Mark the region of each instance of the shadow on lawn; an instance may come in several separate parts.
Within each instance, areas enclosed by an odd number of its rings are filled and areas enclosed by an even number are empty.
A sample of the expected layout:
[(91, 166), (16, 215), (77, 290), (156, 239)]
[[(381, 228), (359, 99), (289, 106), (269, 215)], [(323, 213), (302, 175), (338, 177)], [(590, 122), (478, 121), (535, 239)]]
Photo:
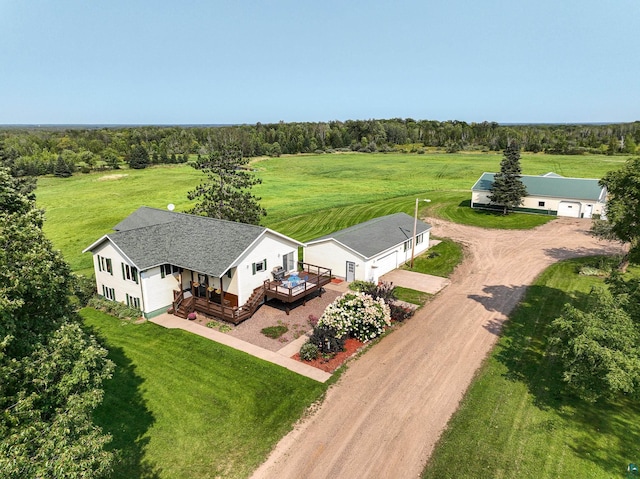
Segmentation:
[(109, 346), (109, 357), (116, 365), (113, 378), (105, 383), (104, 388), (105, 394), (103, 403), (95, 412), (94, 417), (96, 424), (112, 436), (112, 441), (109, 447), (116, 451), (117, 457), (112, 478), (156, 479), (160, 477), (161, 469), (144, 461), (144, 450), (150, 439), (145, 434), (155, 420), (152, 414), (147, 408), (140, 392), (143, 379), (136, 374), (132, 363), (121, 348)]
[(636, 445), (640, 442), (640, 428), (636, 425), (640, 412), (640, 404), (634, 400), (624, 398), (616, 402), (586, 403), (570, 393), (562, 379), (562, 369), (556, 358), (550, 354), (548, 340), (550, 332), (547, 325), (561, 314), (563, 304), (584, 305), (588, 303), (586, 293), (567, 294), (562, 291), (544, 286), (535, 285), (530, 287), (526, 297), (504, 326), (501, 338), (494, 352), (494, 357), (508, 368), (506, 378), (524, 383), (533, 397), (534, 404), (542, 410), (553, 410), (558, 419), (550, 419), (554, 430), (557, 426), (556, 421), (564, 422), (567, 430), (567, 446), (580, 458), (592, 462), (612, 474), (619, 474), (629, 462), (639, 462), (640, 458)]
[(560, 315), (563, 304), (579, 302), (584, 299), (569, 295), (560, 290), (544, 286), (534, 285), (529, 288), (526, 296), (504, 325), (502, 337), (495, 351), (495, 357), (508, 368), (507, 377), (512, 380), (524, 382), (533, 396), (536, 406), (543, 409), (552, 408), (556, 409), (564, 404), (566, 387), (562, 379), (562, 371), (560, 367), (548, 353), (548, 324)]

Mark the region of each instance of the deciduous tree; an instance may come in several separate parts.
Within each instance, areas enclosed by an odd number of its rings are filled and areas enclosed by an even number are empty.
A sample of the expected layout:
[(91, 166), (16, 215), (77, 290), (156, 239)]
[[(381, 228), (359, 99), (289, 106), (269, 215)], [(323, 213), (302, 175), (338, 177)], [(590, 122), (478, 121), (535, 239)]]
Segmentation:
[(5, 169), (0, 169), (0, 474), (4, 478), (100, 478), (109, 472), (114, 455), (103, 448), (110, 438), (92, 423), (92, 412), (102, 398), (101, 381), (110, 376), (113, 366), (106, 358), (107, 351), (81, 329), (80, 322), (69, 302), (71, 279), (69, 268), (59, 253), (54, 250), (42, 232), (43, 214), (35, 208), (33, 199), (20, 192), (15, 181)]
[(629, 252), (621, 264), (621, 269), (625, 270), (629, 262), (640, 263), (640, 158), (635, 158), (627, 161), (621, 169), (608, 172), (600, 181), (600, 185), (607, 187), (606, 221), (601, 220), (595, 221), (592, 227), (592, 232), (598, 236), (609, 239), (614, 238), (629, 245)]
[(251, 188), (262, 181), (245, 169), (250, 159), (244, 157), (239, 149), (228, 147), (210, 154), (205, 158), (201, 158), (193, 167), (199, 169), (207, 176), (207, 180), (188, 193), (188, 199), (199, 201), (191, 211), (192, 213), (215, 218), (257, 225), (266, 212), (258, 203), (260, 199), (251, 193)]
[(490, 191), (489, 199), (492, 204), (501, 205), (503, 208), (503, 213), (508, 215), (509, 209), (513, 209), (521, 205), (525, 196), (527, 195), (526, 189), (521, 180), (520, 148), (513, 140), (507, 147), (504, 152), (503, 160), (501, 162), (500, 172), (494, 175), (494, 181)]
[(563, 314), (551, 324), (552, 337), (551, 342), (563, 366), (563, 378), (574, 391), (582, 398), (589, 401), (595, 401), (601, 398), (613, 397), (620, 393), (637, 394), (640, 383), (640, 353), (638, 346), (640, 335), (637, 326), (611, 293), (605, 290), (593, 290), (592, 300), (587, 311), (582, 311), (569, 305), (565, 306)]

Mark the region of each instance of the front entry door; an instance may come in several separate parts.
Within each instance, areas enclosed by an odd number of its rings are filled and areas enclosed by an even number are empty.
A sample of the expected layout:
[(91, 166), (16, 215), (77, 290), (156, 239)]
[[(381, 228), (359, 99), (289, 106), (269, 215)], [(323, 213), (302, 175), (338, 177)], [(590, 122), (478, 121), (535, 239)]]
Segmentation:
[(347, 261), (346, 264), (346, 282), (350, 282), (355, 280), (355, 263), (353, 262)]

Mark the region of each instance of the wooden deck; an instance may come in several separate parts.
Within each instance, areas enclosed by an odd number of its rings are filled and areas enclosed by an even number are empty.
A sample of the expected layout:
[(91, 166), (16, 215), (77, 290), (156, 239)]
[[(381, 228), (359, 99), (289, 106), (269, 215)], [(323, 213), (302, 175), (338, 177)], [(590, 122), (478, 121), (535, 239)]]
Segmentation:
[[(251, 296), (243, 306), (238, 307), (236, 298), (236, 305), (232, 303), (233, 298), (229, 295), (230, 300), (222, 300), (223, 305), (206, 297), (195, 297), (190, 292), (174, 291), (173, 309), (175, 315), (186, 319), (189, 313), (197, 311), (217, 319), (229, 322), (236, 325), (250, 318), (265, 299), (278, 299), (286, 304), (285, 313), (289, 314), (291, 304), (301, 300), (304, 305), (308, 297), (317, 292), (320, 296), (324, 291), (323, 287), (331, 281), (332, 277), (330, 269), (299, 262), (299, 271), (286, 277), (282, 280), (266, 280), (262, 286), (255, 289)], [(192, 283), (192, 292), (194, 287)]]
[(287, 314), (289, 314), (291, 304), (300, 301), (305, 304), (308, 297), (316, 292), (321, 296), (324, 291), (323, 287), (331, 281), (332, 277), (330, 269), (304, 263), (299, 263), (301, 270), (296, 274), (287, 276), (282, 280), (269, 280), (265, 281), (264, 286), (265, 296), (269, 299), (277, 299), (283, 302), (287, 305), (285, 309)]
[(244, 306), (240, 307), (217, 303), (202, 297), (185, 296), (184, 292), (180, 291), (174, 291), (174, 313), (178, 316), (186, 319), (189, 313), (196, 311), (220, 320), (228, 322), (236, 325), (250, 318), (261, 303), (264, 296), (263, 291), (263, 287), (258, 287)]

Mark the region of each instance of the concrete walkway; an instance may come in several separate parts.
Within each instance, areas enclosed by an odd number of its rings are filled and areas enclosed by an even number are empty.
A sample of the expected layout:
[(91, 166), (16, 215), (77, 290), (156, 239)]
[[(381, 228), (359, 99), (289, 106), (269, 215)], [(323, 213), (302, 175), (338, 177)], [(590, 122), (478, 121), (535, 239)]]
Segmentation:
[(174, 315), (163, 314), (149, 320), (152, 322), (170, 329), (181, 329), (217, 342), (278, 365), (297, 373), (323, 383), (330, 378), (331, 374), (290, 358), (298, 352), (301, 346), (308, 338), (304, 335), (288, 344), (277, 352), (267, 350), (218, 331), (178, 317)]
[[(309, 338), (306, 334), (292, 341), (277, 351), (271, 351), (243, 340), (197, 323), (168, 314), (163, 314), (149, 320), (154, 323), (169, 329), (181, 329), (217, 342), (278, 365), (297, 373), (323, 383), (330, 378), (331, 374), (291, 358), (295, 354), (299, 352), (300, 348)], [(402, 286), (434, 294), (450, 283), (444, 278), (405, 271), (396, 270), (382, 277), (384, 281), (392, 281), (395, 285)], [(343, 282), (339, 284), (329, 284), (325, 287), (342, 293), (348, 290), (348, 282)]]
[(432, 294), (435, 294), (450, 284), (450, 280), (446, 278), (409, 271), (397, 269), (382, 276), (380, 280), (387, 282), (393, 283), (394, 286), (399, 286), (415, 290)]

